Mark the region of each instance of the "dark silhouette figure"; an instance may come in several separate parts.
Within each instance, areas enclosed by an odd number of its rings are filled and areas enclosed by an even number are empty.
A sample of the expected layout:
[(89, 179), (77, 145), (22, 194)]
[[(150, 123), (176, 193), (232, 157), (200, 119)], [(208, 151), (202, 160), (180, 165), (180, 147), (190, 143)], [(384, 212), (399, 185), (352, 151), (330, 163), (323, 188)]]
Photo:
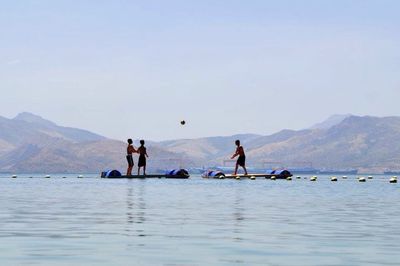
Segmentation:
[(132, 154), (137, 152), (137, 150), (133, 147), (132, 143), (133, 143), (132, 139), (128, 139), (127, 142), (128, 142), (127, 153), (126, 157), (128, 162), (128, 166), (126, 175), (128, 176), (132, 175), (132, 169), (134, 165)]
[(145, 143), (145, 141), (144, 140), (140, 140), (140, 142), (141, 146), (138, 148), (137, 152), (139, 153), (138, 166), (138, 175), (140, 175), (140, 170), (142, 166), (143, 168), (143, 174), (146, 175), (146, 157), (149, 157), (147, 153), (147, 151), (144, 145)]
[(237, 160), (235, 168), (234, 175), (237, 175), (238, 167), (239, 166), (240, 166), (244, 169), (245, 173), (245, 175), (248, 175), (247, 170), (245, 166), (245, 162), (246, 158), (243, 147), (240, 144), (240, 140), (236, 140), (235, 143), (237, 147), (236, 150), (235, 154), (230, 158), (233, 159), (237, 156), (239, 156)]

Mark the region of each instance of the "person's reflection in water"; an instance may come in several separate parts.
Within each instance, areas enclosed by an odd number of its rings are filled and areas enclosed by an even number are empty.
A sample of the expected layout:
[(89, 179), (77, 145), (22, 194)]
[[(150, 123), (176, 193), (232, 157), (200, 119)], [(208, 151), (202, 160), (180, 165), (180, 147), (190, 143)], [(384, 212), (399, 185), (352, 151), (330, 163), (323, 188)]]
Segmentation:
[(245, 220), (244, 213), (243, 215), (244, 208), (242, 205), (243, 200), (242, 195), (242, 193), (244, 193), (243, 189), (241, 187), (237, 187), (235, 190), (235, 198), (233, 208), (233, 218), (234, 222), (233, 227), (234, 225), (233, 232), (235, 236), (232, 238), (237, 241), (241, 241), (244, 239), (241, 237), (242, 233), (242, 227)]
[(134, 234), (141, 237), (145, 236), (144, 232), (141, 228), (140, 224), (143, 224), (146, 220), (145, 216), (146, 212), (145, 213), (146, 207), (144, 198), (145, 192), (145, 184), (144, 180), (131, 180), (132, 182), (127, 189), (127, 209), (126, 213), (127, 219), (127, 227), (126, 231), (129, 232), (133, 231), (137, 234)]

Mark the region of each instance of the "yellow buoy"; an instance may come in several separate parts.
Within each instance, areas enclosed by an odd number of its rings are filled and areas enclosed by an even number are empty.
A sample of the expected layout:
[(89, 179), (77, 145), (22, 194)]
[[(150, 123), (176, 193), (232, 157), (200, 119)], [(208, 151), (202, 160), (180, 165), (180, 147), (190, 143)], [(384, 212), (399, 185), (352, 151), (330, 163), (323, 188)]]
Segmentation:
[(358, 180), (360, 182), (366, 182), (366, 181), (365, 177), (359, 177)]
[(240, 176), (236, 176), (235, 179), (240, 180)]
[(271, 176), (270, 180), (271, 179), (272, 180), (276, 180), (276, 176)]
[(337, 177), (333, 176), (332, 178), (331, 176), (331, 181), (336, 182), (337, 181)]
[(312, 176), (310, 179), (310, 181), (316, 181), (317, 180), (317, 176)]
[(391, 177), (389, 182), (392, 183), (397, 183), (397, 176), (393, 176), (392, 179)]
[(251, 176), (250, 178), (251, 180), (255, 180), (257, 178), (255, 176)]
[(286, 180), (291, 181), (292, 179), (292, 177), (287, 177)]

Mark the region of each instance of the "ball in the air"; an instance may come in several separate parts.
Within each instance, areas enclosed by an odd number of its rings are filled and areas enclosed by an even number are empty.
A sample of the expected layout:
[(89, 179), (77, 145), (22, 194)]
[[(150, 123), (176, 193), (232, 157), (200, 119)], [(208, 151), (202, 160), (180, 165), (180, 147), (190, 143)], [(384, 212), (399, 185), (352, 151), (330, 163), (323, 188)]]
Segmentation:
[(182, 120), (180, 123), (182, 126), (186, 124), (185, 120)]

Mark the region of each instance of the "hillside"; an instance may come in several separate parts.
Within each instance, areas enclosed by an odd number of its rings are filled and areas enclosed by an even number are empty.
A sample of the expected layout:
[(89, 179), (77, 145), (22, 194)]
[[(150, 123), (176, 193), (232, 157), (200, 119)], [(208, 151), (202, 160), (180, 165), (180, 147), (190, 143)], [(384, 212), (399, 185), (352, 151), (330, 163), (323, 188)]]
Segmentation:
[[(362, 117), (345, 115), (346, 116), (334, 116), (308, 129), (300, 130), (284, 130), (268, 136), (249, 134), (191, 139), (185, 139), (156, 142), (149, 141), (148, 150), (150, 156), (149, 167), (152, 171), (182, 166), (187, 167), (209, 167), (222, 165), (224, 160), (229, 159), (235, 149), (234, 141), (239, 138), (245, 148), (248, 160), (248, 165), (259, 167), (265, 166), (265, 162), (275, 162), (276, 166), (293, 166), (308, 162), (312, 163), (314, 167), (342, 169), (356, 168), (362, 171), (382, 172), (387, 169), (400, 169), (400, 117), (386, 117), (382, 118), (366, 116)], [(0, 117), (0, 171), (15, 172), (70, 173), (85, 172), (98, 172), (104, 169), (113, 168), (124, 170), (126, 166), (125, 157), (126, 144), (120, 141), (112, 140), (85, 130), (59, 126), (38, 116), (27, 113), (23, 113), (12, 119)]]
[(386, 169), (400, 169), (400, 163), (400, 117), (386, 117), (382, 118), (366, 116), (362, 117), (356, 116), (346, 116), (347, 118), (339, 119), (334, 124), (331, 119), (326, 123), (322, 123), (309, 129), (296, 131), (292, 130), (283, 130), (275, 134), (266, 136), (249, 135), (252, 137), (242, 136), (220, 137), (217, 143), (215, 138), (207, 138), (191, 140), (177, 140), (176, 142), (160, 143), (172, 151), (184, 152), (189, 157), (205, 159), (208, 165), (221, 165), (224, 159), (228, 159), (234, 150), (234, 139), (241, 139), (246, 151), (249, 165), (258, 166), (263, 166), (262, 161), (278, 162), (282, 165), (288, 166), (302, 162), (311, 162), (314, 167), (342, 169), (357, 168), (366, 171), (382, 172)]
[[(85, 173), (92, 172), (96, 173), (106, 169), (119, 169), (124, 170), (126, 167), (125, 154), (126, 144), (120, 141), (112, 140), (85, 130), (59, 126), (52, 122), (35, 115), (27, 113), (22, 113), (12, 119), (0, 117), (0, 171), (5, 172), (32, 173), (75, 173), (80, 172)], [(187, 159), (183, 159), (181, 155), (176, 154), (159, 147), (149, 146), (148, 151), (152, 159), (149, 168), (154, 170), (172, 167), (177, 167), (181, 164), (191, 165), (192, 163)]]

